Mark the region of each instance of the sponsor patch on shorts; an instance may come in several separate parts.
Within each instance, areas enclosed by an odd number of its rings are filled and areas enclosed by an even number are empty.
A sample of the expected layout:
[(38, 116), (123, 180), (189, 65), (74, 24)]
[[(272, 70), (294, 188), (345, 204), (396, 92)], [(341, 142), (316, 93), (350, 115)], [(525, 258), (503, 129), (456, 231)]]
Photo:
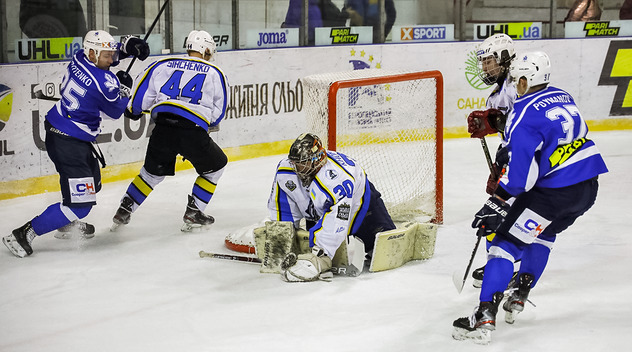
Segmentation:
[(522, 213), (510, 228), (509, 233), (523, 242), (528, 244), (533, 242), (551, 222), (538, 214), (527, 208)]
[(87, 177), (83, 178), (72, 178), (68, 179), (70, 193), (71, 203), (83, 203), (96, 202), (96, 186), (93, 177)]

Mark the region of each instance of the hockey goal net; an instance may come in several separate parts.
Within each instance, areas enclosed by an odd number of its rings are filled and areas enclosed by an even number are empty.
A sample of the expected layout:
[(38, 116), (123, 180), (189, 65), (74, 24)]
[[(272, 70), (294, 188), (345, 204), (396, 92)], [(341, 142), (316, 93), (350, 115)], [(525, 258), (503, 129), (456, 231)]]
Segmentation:
[(394, 221), (413, 221), (442, 223), (443, 217), (442, 205), (443, 113), (443, 79), (440, 71), (408, 72), (385, 71), (379, 68), (353, 71), (312, 75), (303, 79), (307, 130), (321, 137), (327, 149), (341, 152), (358, 161), (380, 193)]

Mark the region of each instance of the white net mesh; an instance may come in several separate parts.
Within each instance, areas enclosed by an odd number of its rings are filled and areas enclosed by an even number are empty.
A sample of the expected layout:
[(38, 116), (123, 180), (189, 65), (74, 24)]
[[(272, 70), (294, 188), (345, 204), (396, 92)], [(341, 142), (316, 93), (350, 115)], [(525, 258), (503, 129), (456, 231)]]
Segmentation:
[[(327, 145), (329, 133), (335, 133), (336, 145), (326, 147), (343, 153), (357, 160), (365, 170), (370, 180), (381, 194), (394, 221), (427, 221), (437, 216), (441, 209), (437, 209), (437, 164), (441, 162), (437, 157), (437, 132), (437, 83), (435, 78), (410, 79), (412, 75), (400, 76), (405, 72), (398, 72), (372, 69), (335, 73), (328, 73), (305, 77), (303, 81), (306, 97), (305, 103), (307, 130), (318, 135)], [(352, 87), (336, 89), (335, 93), (336, 110), (330, 113), (328, 103), (329, 89), (332, 83), (362, 79)], [(403, 81), (388, 82), (396, 76)], [(380, 77), (378, 81), (365, 82), (376, 77)]]

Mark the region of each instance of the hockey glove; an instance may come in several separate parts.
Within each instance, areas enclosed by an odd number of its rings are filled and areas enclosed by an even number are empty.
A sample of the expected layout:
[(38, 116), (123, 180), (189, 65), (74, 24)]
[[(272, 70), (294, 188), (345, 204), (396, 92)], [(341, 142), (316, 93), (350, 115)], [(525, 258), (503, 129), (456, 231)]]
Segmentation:
[(485, 111), (478, 110), (471, 112), (467, 119), (468, 127), (468, 133), (470, 133), (472, 138), (481, 138), (487, 135), (496, 133), (503, 132), (506, 119), (502, 112), (496, 109), (489, 109)]
[(133, 56), (137, 57), (141, 61), (146, 59), (150, 54), (150, 49), (148, 44), (143, 40), (139, 38), (134, 36), (128, 35), (123, 38), (121, 44), (121, 50), (123, 54), (124, 54), (122, 58)]
[(133, 80), (129, 74), (127, 72), (123, 71), (119, 71), (115, 74), (119, 80), (120, 84), (120, 90), (119, 95), (126, 98), (130, 97), (131, 93), (131, 89), (133, 84)]
[(486, 193), (490, 195), (494, 194), (498, 186), (498, 182), (500, 178), (506, 170), (509, 161), (508, 152), (506, 148), (501, 146), (497, 151), (495, 161), (493, 165), (494, 170), (494, 174), (490, 174), (488, 178), (486, 189)]
[(472, 226), (474, 228), (480, 228), (484, 230), (484, 235), (486, 236), (494, 233), (504, 220), (510, 208), (510, 206), (498, 198), (492, 196), (488, 199), (483, 207), (476, 213)]
[(124, 112), (124, 116), (130, 119), (135, 121), (140, 119), (142, 117), (142, 113), (141, 113), (137, 115), (133, 114), (127, 107)]

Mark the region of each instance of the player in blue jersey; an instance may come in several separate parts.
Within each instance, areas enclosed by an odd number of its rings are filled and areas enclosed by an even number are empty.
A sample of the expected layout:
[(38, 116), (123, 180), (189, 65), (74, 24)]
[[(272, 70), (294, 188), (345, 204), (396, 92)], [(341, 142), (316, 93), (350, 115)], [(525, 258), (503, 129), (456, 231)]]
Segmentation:
[(102, 116), (117, 119), (122, 115), (129, 100), (128, 93), (132, 83), (131, 77), (125, 71), (119, 71), (116, 75), (110, 71), (110, 66), (117, 62), (119, 54), (130, 55), (143, 59), (149, 55), (149, 47), (143, 40), (133, 37), (126, 37), (122, 46), (106, 31), (90, 31), (85, 36), (82, 49), (75, 54), (69, 64), (61, 86), (61, 98), (46, 115), (45, 120), (46, 137), (45, 142), (47, 152), (60, 175), (60, 183), (63, 200), (48, 207), (44, 212), (3, 238), (4, 243), (15, 256), (24, 257), (33, 253), (31, 243), (34, 238), (57, 229), (67, 231), (74, 226), (87, 238), (94, 236), (94, 226), (77, 220), (86, 217), (96, 202), (96, 194), (101, 188), (99, 161), (103, 163), (103, 157), (95, 143), (96, 138), (100, 132), (100, 124)]
[[(479, 68), (479, 76), (486, 85), (496, 85), (486, 102), (487, 111), (477, 110), (470, 113), (467, 119), (468, 130), (472, 138), (480, 138), (492, 134), (498, 134), (502, 135), (507, 117), (512, 110), (516, 95), (515, 85), (510, 82), (508, 73), (511, 62), (516, 58), (513, 40), (507, 35), (503, 33), (498, 33), (484, 40), (477, 48), (476, 52)], [(488, 176), (486, 191), (490, 196), (494, 193), (501, 175), (506, 167), (507, 157), (506, 149), (501, 144), (496, 154), (493, 166), (494, 172)], [(481, 288), (485, 266), (473, 270), (472, 274), (474, 287)], [(486, 235), (486, 246), (489, 250), (495, 234)]]
[[(487, 233), (496, 232), (488, 257), (480, 295), (480, 304), (472, 316), (454, 320), (453, 338), (458, 339), (473, 339), (481, 343), (488, 343), (495, 326), (496, 314), (506, 288), (513, 274), (513, 264), (516, 259), (522, 259), (516, 283), (503, 307), (506, 312), (505, 321), (512, 324), (517, 313), (522, 311), (531, 289), (536, 285), (546, 266), (550, 252), (557, 235), (569, 227), (595, 203), (598, 187), (598, 175), (609, 171), (594, 142), (587, 138), (588, 129), (570, 93), (550, 85), (550, 60), (544, 52), (531, 52), (520, 56), (511, 64), (510, 75), (516, 84), (518, 96), (504, 130), (504, 141), (509, 157), (507, 171), (502, 177), (496, 190), (475, 217), (472, 227), (484, 229)], [(516, 198), (511, 206), (504, 202), (511, 198)]]
[(130, 184), (113, 218), (113, 230), (122, 225), (128, 224), (134, 211), (142, 204), (157, 185), (167, 176), (175, 175), (176, 158), (178, 153), (191, 162), (198, 174), (192, 189), (183, 218), (184, 224), (182, 231), (189, 231), (196, 227), (202, 227), (214, 223), (214, 217), (203, 213), (215, 192), (216, 186), (227, 164), (227, 156), (209, 135), (210, 131), (218, 126), (224, 117), (229, 97), (229, 87), (226, 77), (220, 68), (210, 62), (216, 52), (216, 45), (210, 34), (205, 31), (194, 30), (187, 36), (186, 43), (188, 57), (176, 57), (161, 59), (151, 64), (137, 79), (125, 115), (134, 119), (140, 118), (143, 112), (149, 111), (156, 125), (149, 140), (144, 164), (140, 172)]
[(296, 256), (292, 253), (286, 258), (281, 275), (284, 280), (292, 282), (317, 280), (322, 272), (330, 271), (333, 258), (339, 246), (351, 236), (359, 238), (364, 244), (364, 253), (371, 253), (375, 242), (375, 235), (379, 232), (396, 228), (388, 213), (379, 193), (368, 179), (363, 169), (352, 159), (341, 153), (325, 150), (319, 138), (312, 133), (303, 133), (292, 144), (288, 157), (279, 162), (268, 204), (271, 219), (278, 221), (292, 221), (298, 229), (300, 219), (305, 218), (310, 235), (310, 244), (312, 252)]

